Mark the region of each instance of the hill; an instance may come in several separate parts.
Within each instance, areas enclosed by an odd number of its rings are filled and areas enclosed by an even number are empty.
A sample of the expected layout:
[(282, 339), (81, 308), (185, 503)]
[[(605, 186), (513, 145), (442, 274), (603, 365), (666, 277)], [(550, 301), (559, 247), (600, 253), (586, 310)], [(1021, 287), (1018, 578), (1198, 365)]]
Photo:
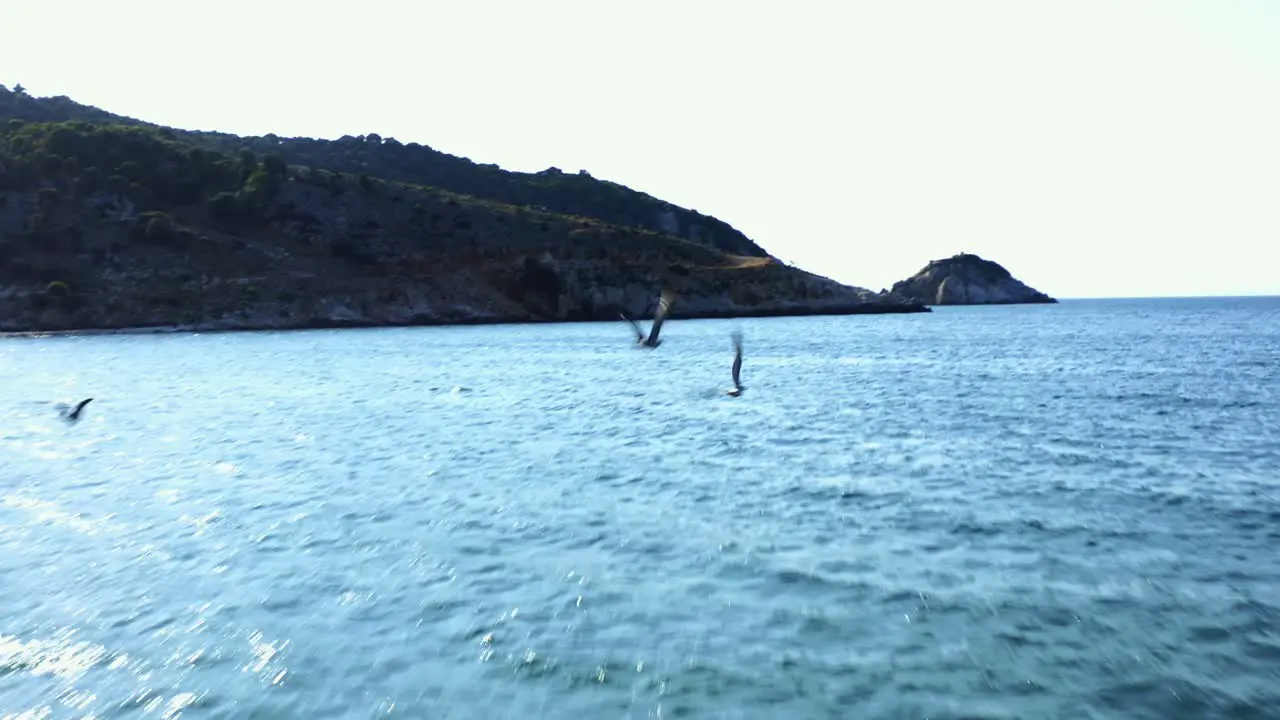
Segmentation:
[[(666, 283), (680, 294), (677, 317), (923, 311), (922, 306), (848, 286), (783, 265), (766, 254), (730, 253), (690, 227), (690, 237), (588, 215), (575, 215), (361, 173), (290, 164), (283, 153), (256, 153), (248, 143), (233, 154), (213, 149), (234, 137), (176, 130), (116, 116), (60, 98), (40, 99), (0, 90), (0, 330), (58, 330), (173, 325), (236, 329), (363, 325), (616, 319), (620, 309), (640, 316), (651, 310), (659, 287)], [(550, 184), (564, 194), (563, 202), (590, 208), (601, 201), (563, 189), (601, 186), (600, 193), (633, 191), (575, 175), (571, 184)], [(365, 138), (360, 145), (378, 145), (368, 157), (397, 157), (394, 145)], [(507, 187), (522, 189), (518, 176)]]
[(889, 292), (910, 301), (928, 305), (955, 305), (1057, 303), (1055, 299), (1026, 285), (1012, 276), (1010, 272), (999, 264), (972, 254), (961, 253), (951, 257), (932, 261), (910, 278), (894, 284)]
[[(424, 185), (514, 205), (528, 206), (552, 213), (592, 217), (612, 224), (636, 227), (704, 243), (730, 253), (766, 258), (768, 254), (743, 234), (723, 222), (611, 182), (596, 179), (583, 172), (570, 175), (552, 167), (536, 174), (506, 171), (493, 164), (480, 164), (412, 142), (405, 143), (373, 133), (330, 140), (306, 138), (283, 138), (273, 135), (244, 137), (225, 133), (169, 129), (172, 133), (202, 147), (235, 156), (245, 151), (279, 155), (287, 164), (318, 167), (341, 173), (360, 174), (416, 185)], [(0, 119), (19, 119), (36, 122), (85, 122), (126, 124), (161, 129), (159, 126), (80, 104), (66, 97), (39, 98), (0, 89)]]

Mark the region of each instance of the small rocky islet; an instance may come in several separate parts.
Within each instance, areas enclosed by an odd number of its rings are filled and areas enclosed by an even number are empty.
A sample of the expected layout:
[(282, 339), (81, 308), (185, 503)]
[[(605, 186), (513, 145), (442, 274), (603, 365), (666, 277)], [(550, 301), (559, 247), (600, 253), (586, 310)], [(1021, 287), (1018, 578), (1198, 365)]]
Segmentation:
[(1017, 280), (1007, 269), (995, 262), (969, 253), (961, 253), (951, 257), (932, 261), (911, 277), (894, 284), (889, 293), (910, 302), (931, 306), (1009, 304), (1053, 304), (1057, 300)]

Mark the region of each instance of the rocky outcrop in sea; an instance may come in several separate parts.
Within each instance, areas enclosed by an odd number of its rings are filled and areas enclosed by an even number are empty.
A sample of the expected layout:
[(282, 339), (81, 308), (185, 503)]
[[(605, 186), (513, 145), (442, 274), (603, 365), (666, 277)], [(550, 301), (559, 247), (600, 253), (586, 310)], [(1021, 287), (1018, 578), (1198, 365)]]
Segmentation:
[(908, 301), (930, 306), (939, 305), (963, 305), (1057, 303), (1056, 299), (1030, 287), (1013, 277), (1011, 273), (999, 264), (973, 254), (961, 253), (949, 258), (931, 261), (913, 276), (894, 284), (889, 293)]

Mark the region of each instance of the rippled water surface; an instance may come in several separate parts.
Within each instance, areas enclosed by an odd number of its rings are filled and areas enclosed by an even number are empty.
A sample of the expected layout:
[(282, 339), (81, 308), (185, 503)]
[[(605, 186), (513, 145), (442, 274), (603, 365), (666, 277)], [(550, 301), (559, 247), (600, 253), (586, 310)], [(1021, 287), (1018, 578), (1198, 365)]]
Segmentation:
[[(0, 717), (439, 718), (1277, 718), (1280, 699), (1280, 299), (1062, 302), (1061, 306), (941, 309), (930, 315), (671, 322), (657, 351), (635, 348), (624, 324), (25, 338), (0, 339)], [(746, 334), (745, 395), (726, 398), (732, 330)], [(94, 397), (78, 425), (61, 421), (53, 404)]]

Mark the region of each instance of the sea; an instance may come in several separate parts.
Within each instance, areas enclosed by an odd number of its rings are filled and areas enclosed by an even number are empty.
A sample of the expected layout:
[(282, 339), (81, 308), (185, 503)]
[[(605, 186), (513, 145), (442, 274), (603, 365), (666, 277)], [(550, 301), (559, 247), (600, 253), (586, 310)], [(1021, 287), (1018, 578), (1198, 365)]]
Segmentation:
[[(625, 323), (16, 337), (0, 338), (0, 718), (895, 718), (1280, 718), (1280, 297), (1061, 301), (1058, 305), (938, 308), (932, 314), (669, 321), (658, 349), (639, 348)], [(744, 338), (743, 395), (728, 397), (734, 331)], [(77, 423), (62, 419), (59, 406), (92, 397)]]

